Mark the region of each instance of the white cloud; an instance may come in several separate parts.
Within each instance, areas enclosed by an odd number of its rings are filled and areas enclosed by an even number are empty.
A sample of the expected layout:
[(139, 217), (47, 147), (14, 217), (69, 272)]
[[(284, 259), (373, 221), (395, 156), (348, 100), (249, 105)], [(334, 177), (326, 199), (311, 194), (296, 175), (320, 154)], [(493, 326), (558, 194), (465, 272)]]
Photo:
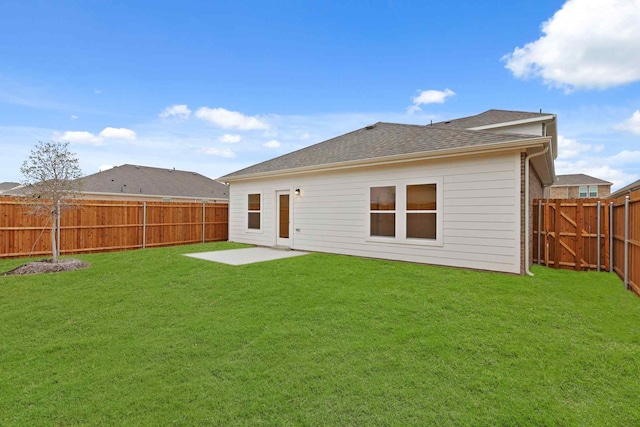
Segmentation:
[(210, 122), (224, 129), (252, 130), (261, 129), (269, 129), (269, 125), (260, 119), (254, 116), (247, 116), (235, 111), (230, 111), (223, 108), (214, 108), (202, 107), (196, 111), (195, 115), (199, 118)]
[(54, 133), (53, 139), (59, 140), (75, 144), (86, 144), (99, 146), (103, 144), (104, 139), (123, 139), (132, 140), (136, 139), (137, 134), (133, 131), (125, 128), (117, 128), (107, 127), (101, 131), (99, 135), (95, 135), (87, 131), (67, 131), (63, 133), (55, 132)]
[(76, 120), (79, 119), (79, 116), (75, 115), (72, 115), (70, 116), (72, 120)]
[(107, 127), (101, 131), (99, 135), (100, 137), (114, 139), (125, 139), (132, 140), (136, 139), (136, 133), (132, 130), (124, 128), (119, 128)]
[(406, 112), (411, 115), (412, 114), (422, 111), (422, 109), (417, 105), (412, 105), (408, 107), (407, 106)]
[[(559, 134), (558, 139), (558, 158), (561, 159), (573, 158), (576, 157), (582, 153), (590, 151), (596, 151), (597, 148), (589, 144), (579, 143), (577, 140), (573, 139), (566, 138)], [(599, 146), (600, 151), (603, 146)]]
[(640, 110), (636, 110), (630, 118), (613, 127), (617, 129), (631, 132), (635, 134), (640, 135)]
[(640, 163), (640, 151), (623, 150), (623, 151), (609, 158), (613, 162), (619, 164), (625, 164)]
[(159, 115), (160, 118), (167, 119), (173, 117), (184, 120), (188, 119), (190, 116), (192, 111), (184, 103), (179, 105), (175, 105), (165, 108)]
[(504, 56), (502, 60), (506, 61), (506, 67), (518, 78), (540, 77), (549, 85), (564, 88), (568, 90), (573, 88), (600, 89), (617, 86), (640, 80), (640, 0), (569, 0), (547, 21), (542, 24), (543, 36), (521, 48), (517, 46), (513, 52)]
[(456, 94), (448, 88), (443, 91), (434, 90), (430, 90), (422, 91), (415, 97), (413, 99), (414, 106), (433, 103), (438, 103), (443, 104), (447, 98)]
[(640, 151), (624, 150), (612, 155), (598, 154), (604, 150), (604, 145), (595, 145), (579, 142), (575, 139), (568, 138), (558, 135), (558, 157), (555, 162), (555, 171), (557, 175), (581, 173), (612, 182), (614, 190), (638, 178), (633, 166), (640, 163)]
[(219, 140), (217, 141), (224, 143), (232, 144), (240, 142), (242, 138), (241, 135), (233, 134), (225, 134), (217, 139)]
[(201, 152), (208, 155), (213, 155), (225, 158), (233, 158), (237, 155), (231, 150), (227, 148), (223, 149), (221, 149), (214, 147), (210, 147), (208, 148), (203, 148), (199, 151)]
[(96, 95), (102, 94), (103, 91), (100, 89), (94, 89), (94, 94), (98, 94)]
[(103, 138), (86, 131), (67, 131), (62, 134), (56, 133), (54, 135), (54, 139), (58, 139), (62, 141), (67, 142), (74, 144), (83, 144), (98, 145), (102, 145)]
[(276, 140), (271, 140), (263, 144), (264, 147), (271, 148), (278, 148), (282, 145)]
[[(576, 161), (560, 161), (556, 160), (555, 164), (556, 174), (559, 175), (581, 173), (611, 182), (613, 191), (625, 185), (638, 179), (638, 175), (633, 173), (628, 173), (621, 169), (611, 165), (596, 162), (595, 159), (585, 159)], [(604, 163), (609, 163), (606, 159)]]

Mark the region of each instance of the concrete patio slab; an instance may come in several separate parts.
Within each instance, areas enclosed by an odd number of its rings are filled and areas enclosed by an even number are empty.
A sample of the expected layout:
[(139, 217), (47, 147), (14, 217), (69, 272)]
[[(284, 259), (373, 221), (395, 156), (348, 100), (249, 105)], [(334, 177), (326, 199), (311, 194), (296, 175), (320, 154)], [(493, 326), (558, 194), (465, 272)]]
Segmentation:
[(295, 251), (291, 250), (280, 250), (271, 248), (257, 247), (251, 248), (235, 249), (227, 250), (206, 252), (187, 254), (185, 256), (232, 265), (241, 265), (267, 261), (307, 255), (308, 252)]

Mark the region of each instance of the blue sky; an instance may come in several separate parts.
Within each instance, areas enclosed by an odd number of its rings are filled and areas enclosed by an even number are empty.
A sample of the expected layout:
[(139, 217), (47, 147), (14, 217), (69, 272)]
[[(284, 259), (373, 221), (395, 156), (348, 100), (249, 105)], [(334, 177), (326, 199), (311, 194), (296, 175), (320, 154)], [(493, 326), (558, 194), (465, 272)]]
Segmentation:
[(68, 141), (86, 174), (124, 163), (191, 170), (214, 178), (378, 121), (422, 124), (476, 114), (491, 108), (557, 113), (561, 138), (556, 173), (585, 173), (614, 182), (614, 189), (640, 177), (640, 0), (500, 1), (254, 1), (177, 2), (103, 1), (26, 1), (4, 3), (0, 21), (0, 145), (6, 158), (0, 171), (0, 181), (20, 181), (19, 167), (37, 141)]

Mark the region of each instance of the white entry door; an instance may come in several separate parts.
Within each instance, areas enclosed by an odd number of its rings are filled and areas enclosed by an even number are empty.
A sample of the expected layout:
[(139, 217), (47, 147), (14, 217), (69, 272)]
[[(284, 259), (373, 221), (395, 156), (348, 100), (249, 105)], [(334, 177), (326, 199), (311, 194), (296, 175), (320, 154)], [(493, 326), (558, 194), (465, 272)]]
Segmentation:
[(291, 247), (290, 239), (291, 231), (291, 208), (290, 191), (276, 191), (277, 201), (277, 234), (276, 245), (279, 246)]

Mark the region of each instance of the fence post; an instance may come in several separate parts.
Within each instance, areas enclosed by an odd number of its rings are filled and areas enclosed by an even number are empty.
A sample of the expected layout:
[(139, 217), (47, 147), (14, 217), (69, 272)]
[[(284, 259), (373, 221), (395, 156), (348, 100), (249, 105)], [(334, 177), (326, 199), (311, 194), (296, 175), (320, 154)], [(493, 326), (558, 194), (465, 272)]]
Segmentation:
[(57, 256), (59, 257), (61, 253), (60, 244), (61, 244), (60, 233), (61, 217), (60, 202), (58, 199), (57, 204), (57, 213), (58, 211), (57, 220)]
[(202, 206), (202, 243), (205, 243), (205, 213), (206, 211), (205, 206), (205, 202), (203, 199)]
[(613, 202), (609, 202), (609, 239), (610, 243), (609, 248), (609, 272), (614, 272), (613, 262), (614, 264), (614, 240), (613, 236), (614, 230), (613, 226), (614, 206)]
[(624, 226), (624, 280), (625, 286), (628, 291), (629, 287), (629, 276), (628, 272), (629, 266), (629, 196), (625, 196)]
[(537, 254), (538, 265), (541, 265), (541, 226), (542, 222), (541, 221), (542, 203), (540, 199), (538, 201), (538, 233), (537, 248), (538, 256)]
[(561, 200), (557, 199), (555, 203), (555, 219), (554, 250), (554, 268), (558, 269), (560, 268), (561, 252), (560, 236), (561, 232), (561, 222), (562, 218), (561, 213)]
[(601, 270), (600, 256), (601, 256), (600, 240), (601, 236), (600, 237), (601, 231), (601, 223), (600, 225), (601, 217), (601, 201), (597, 201), (597, 213), (596, 217), (597, 223), (597, 246), (596, 250), (597, 262), (597, 271), (600, 272)]
[(143, 249), (146, 248), (146, 210), (147, 206), (146, 202), (143, 202), (143, 232), (142, 247)]

